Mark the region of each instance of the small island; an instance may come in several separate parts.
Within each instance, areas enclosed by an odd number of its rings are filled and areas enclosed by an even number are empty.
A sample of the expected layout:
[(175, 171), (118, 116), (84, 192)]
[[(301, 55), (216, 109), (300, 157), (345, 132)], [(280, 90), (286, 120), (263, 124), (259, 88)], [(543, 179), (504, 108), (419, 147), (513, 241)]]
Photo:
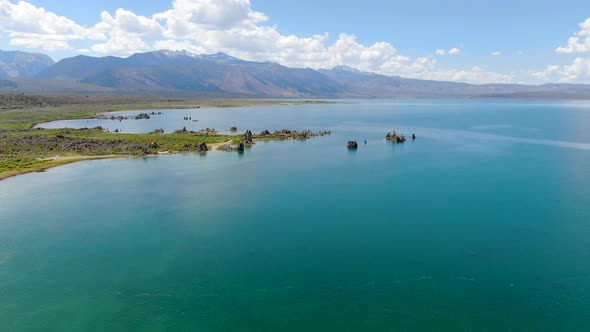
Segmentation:
[(280, 130), (276, 130), (272, 133), (268, 130), (264, 130), (257, 134), (253, 134), (249, 129), (238, 139), (219, 146), (217, 150), (226, 151), (234, 151), (243, 152), (245, 148), (254, 145), (256, 140), (304, 140), (331, 134), (331, 131), (325, 130), (314, 132), (309, 130), (301, 131), (284, 129)]
[(358, 149), (358, 145), (357, 141), (348, 141), (347, 146), (348, 149), (354, 150)]
[[(403, 143), (407, 140), (403, 134), (397, 134), (396, 131), (393, 131), (386, 134), (386, 140), (396, 143)], [(415, 138), (415, 134), (414, 137), (412, 138)]]

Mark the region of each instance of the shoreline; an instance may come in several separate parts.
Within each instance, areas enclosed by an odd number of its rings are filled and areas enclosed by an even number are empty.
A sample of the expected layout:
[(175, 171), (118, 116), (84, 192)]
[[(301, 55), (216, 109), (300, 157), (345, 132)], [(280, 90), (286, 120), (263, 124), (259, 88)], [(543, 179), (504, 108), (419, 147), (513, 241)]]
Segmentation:
[[(129, 98), (116, 96), (100, 96), (82, 97), (75, 95), (51, 95), (47, 96), (27, 95), (18, 95), (17, 100), (20, 104), (0, 113), (0, 134), (5, 139), (3, 147), (0, 143), (0, 165), (5, 167), (0, 172), (0, 181), (12, 177), (29, 173), (43, 172), (51, 168), (80, 161), (189, 153), (179, 144), (192, 147), (194, 143), (180, 136), (172, 138), (166, 133), (162, 142), (156, 137), (148, 137), (154, 133), (120, 134), (112, 137), (91, 130), (87, 131), (71, 129), (71, 133), (64, 134), (56, 131), (69, 129), (42, 129), (40, 125), (54, 121), (78, 119), (92, 119), (107, 116), (112, 113), (125, 112), (173, 110), (254, 107), (287, 106), (314, 104), (327, 104), (332, 102), (315, 100), (186, 100)], [(216, 151), (221, 146), (229, 144), (240, 136), (223, 134), (223, 138), (204, 140), (208, 147), (208, 151)], [(63, 148), (50, 156), (49, 152), (65, 137), (75, 143), (79, 142), (83, 149)], [(100, 144), (119, 144), (122, 150), (111, 148), (93, 151), (92, 147), (88, 148), (88, 142), (101, 148)], [(147, 146), (153, 142), (162, 143), (161, 147), (164, 152), (151, 149)], [(145, 146), (144, 154), (133, 151), (134, 146)], [(3, 148), (7, 151), (17, 151), (16, 153), (2, 155)]]
[(82, 161), (123, 158), (134, 157), (129, 155), (110, 155), (106, 156), (90, 156), (68, 157), (62, 157), (46, 159), (46, 160), (51, 161), (46, 164), (30, 168), (18, 169), (0, 172), (0, 182), (9, 178), (31, 173), (40, 173), (44, 172), (49, 169), (65, 165)]
[[(180, 152), (160, 151), (156, 154), (144, 156), (129, 155), (127, 154), (119, 155), (70, 156), (58, 156), (39, 159), (48, 161), (48, 164), (42, 165), (35, 167), (0, 172), (0, 182), (9, 178), (31, 173), (41, 173), (50, 169), (82, 161), (103, 160), (108, 159), (131, 158), (148, 158), (160, 156), (169, 156), (194, 153), (192, 154), (196, 154), (200, 152)], [(209, 151), (204, 153), (215, 152), (223, 152), (218, 150), (218, 147), (232, 142), (231, 140), (223, 142), (209, 144)]]
[[(213, 143), (207, 145), (209, 149), (207, 152), (181, 152), (159, 151), (155, 154), (140, 156), (127, 154), (115, 155), (100, 155), (78, 156), (57, 156), (46, 158), (41, 158), (38, 160), (44, 160), (49, 162), (46, 164), (28, 168), (18, 169), (0, 172), (0, 182), (9, 178), (10, 178), (31, 173), (42, 173), (50, 169), (78, 162), (85, 161), (129, 158), (149, 158), (161, 156), (170, 156), (186, 154), (205, 154), (213, 152), (225, 152), (218, 149), (220, 147), (227, 144), (231, 144), (233, 140), (228, 140), (223, 142)], [(269, 138), (259, 138), (255, 140), (273, 141), (277, 139)]]
[[(204, 99), (200, 100), (153, 98), (136, 98), (116, 96), (106, 96), (50, 95), (28, 95), (18, 95), (16, 104), (0, 113), (0, 132), (6, 140), (4, 148), (0, 143), (0, 162), (7, 164), (14, 162), (13, 166), (5, 167), (0, 173), (0, 181), (23, 174), (44, 172), (48, 169), (80, 161), (133, 157), (138, 156), (123, 150), (120, 155), (111, 153), (101, 155), (94, 155), (92, 150), (85, 151), (85, 154), (77, 155), (75, 151), (60, 151), (54, 156), (47, 154), (51, 149), (43, 146), (44, 142), (55, 143), (56, 136), (63, 138), (62, 134), (42, 134), (48, 132), (39, 125), (55, 121), (79, 119), (93, 119), (119, 112), (200, 109), (205, 108), (209, 109), (224, 108), (278, 106), (289, 106), (313, 104), (326, 104), (332, 102), (320, 100), (284, 100), (262, 99)], [(147, 156), (180, 154), (186, 152), (178, 151), (181, 147), (173, 147), (176, 144), (193, 144), (178, 137), (179, 141), (172, 139), (166, 139), (163, 149), (173, 148), (168, 152), (153, 151)], [(92, 140), (99, 142), (106, 139), (100, 134), (72, 129), (74, 131), (69, 138), (77, 141)], [(120, 138), (132, 144), (145, 145), (145, 134), (121, 134)], [(206, 142), (210, 151), (217, 151), (220, 146), (231, 143), (235, 136), (228, 141), (227, 137), (221, 142)], [(2, 149), (9, 151), (16, 147), (21, 148), (20, 152), (2, 155)], [(36, 144), (37, 152), (31, 153), (27, 144)], [(7, 94), (0, 97), (10, 98), (12, 94)], [(30, 161), (20, 165), (21, 160)], [(34, 142), (25, 141), (28, 139)]]

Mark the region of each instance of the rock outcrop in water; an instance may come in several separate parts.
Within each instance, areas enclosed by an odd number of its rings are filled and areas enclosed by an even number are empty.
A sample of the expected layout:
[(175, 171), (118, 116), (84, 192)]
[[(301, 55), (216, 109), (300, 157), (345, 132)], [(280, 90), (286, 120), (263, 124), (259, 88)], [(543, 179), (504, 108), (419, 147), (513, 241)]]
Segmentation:
[(287, 129), (283, 129), (281, 130), (276, 130), (272, 133), (266, 130), (260, 133), (261, 138), (267, 138), (283, 140), (290, 139), (295, 139), (302, 140), (309, 139), (315, 137), (329, 135), (332, 133), (327, 130), (322, 130), (315, 132), (309, 130), (305, 130), (300, 132)]
[(206, 143), (202, 142), (204, 143), (198, 143), (193, 145), (191, 144), (185, 144), (182, 149), (183, 152), (189, 152), (193, 151), (198, 152), (205, 152), (209, 151), (208, 147), (207, 147)]
[(206, 129), (202, 129), (196, 132), (197, 135), (208, 136), (213, 136), (218, 134), (218, 132), (216, 129), (210, 128), (204, 128)]
[(254, 144), (253, 139), (254, 139), (253, 134), (250, 130), (247, 130), (244, 135), (242, 141), (245, 144), (251, 145)]
[(205, 128), (198, 131), (189, 130), (185, 127), (181, 128), (183, 129), (177, 130), (173, 133), (182, 134), (193, 134), (199, 136), (213, 136), (218, 135), (218, 131), (212, 128)]
[(243, 152), (245, 151), (245, 147), (244, 143), (240, 142), (237, 145), (237, 151), (239, 152)]
[(247, 146), (241, 141), (236, 144), (224, 144), (220, 146), (217, 148), (219, 151), (232, 152), (244, 152), (246, 147)]
[(237, 132), (238, 128), (234, 126), (230, 128), (229, 131), (233, 133)]
[(406, 139), (404, 135), (402, 134), (399, 135), (395, 132), (397, 131), (395, 131), (387, 133), (386, 138), (388, 140), (397, 143), (402, 143), (406, 142)]
[(122, 115), (116, 116), (112, 115), (108, 116), (108, 114), (104, 115), (100, 115), (95, 118), (101, 119), (108, 120), (116, 120), (120, 121), (132, 119), (138, 120), (143, 119), (149, 119), (154, 115), (160, 115), (164, 113), (160, 112), (151, 112), (149, 113), (141, 113), (136, 116), (131, 117), (127, 116), (120, 116)]
[(287, 129), (280, 130), (276, 130), (272, 133), (268, 130), (264, 130), (255, 136), (251, 130), (246, 130), (242, 136), (241, 136), (238, 144), (230, 144), (230, 143), (219, 146), (217, 149), (223, 151), (237, 151), (241, 152), (245, 150), (245, 148), (255, 144), (255, 140), (286, 140), (290, 139), (295, 140), (306, 140), (315, 137), (328, 135), (332, 133), (327, 130), (323, 130), (315, 132), (309, 130), (299, 131), (295, 131)]
[(208, 151), (208, 147), (207, 147), (206, 143), (202, 142), (204, 143), (197, 144), (196, 147), (196, 151), (199, 152), (206, 152)]
[(348, 149), (358, 149), (358, 143), (355, 141), (348, 141), (347, 146)]
[(238, 151), (238, 149), (237, 145), (229, 144), (223, 144), (218, 147), (217, 150), (227, 152), (234, 152)]

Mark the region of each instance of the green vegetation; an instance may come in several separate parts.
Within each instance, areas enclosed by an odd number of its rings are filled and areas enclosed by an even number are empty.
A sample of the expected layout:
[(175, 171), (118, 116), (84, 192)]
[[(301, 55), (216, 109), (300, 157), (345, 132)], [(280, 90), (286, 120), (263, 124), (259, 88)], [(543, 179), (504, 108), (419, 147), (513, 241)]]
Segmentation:
[(171, 153), (196, 151), (199, 143), (212, 144), (226, 142), (234, 138), (232, 136), (222, 135), (204, 135), (199, 133), (143, 134), (118, 134), (106, 132), (98, 129), (79, 130), (67, 129), (53, 129), (49, 130), (33, 129), (17, 130), (0, 131), (0, 174), (11, 170), (35, 168), (58, 160), (69, 161), (75, 157), (134, 156), (146, 156), (166, 152)]
[(105, 132), (99, 129), (33, 129), (34, 124), (50, 121), (94, 117), (106, 112), (130, 110), (181, 109), (204, 107), (223, 107), (258, 106), (315, 103), (306, 101), (242, 100), (189, 100), (148, 97), (137, 97), (90, 95), (44, 95), (0, 94), (0, 179), (23, 173), (40, 171), (52, 167), (81, 160), (127, 156), (144, 156), (162, 153), (170, 153), (198, 151), (200, 143), (206, 143), (210, 150), (214, 145), (231, 141), (234, 144), (240, 140), (241, 135), (219, 135), (213, 132), (178, 132), (167, 134), (158, 133), (140, 134), (128, 134)]

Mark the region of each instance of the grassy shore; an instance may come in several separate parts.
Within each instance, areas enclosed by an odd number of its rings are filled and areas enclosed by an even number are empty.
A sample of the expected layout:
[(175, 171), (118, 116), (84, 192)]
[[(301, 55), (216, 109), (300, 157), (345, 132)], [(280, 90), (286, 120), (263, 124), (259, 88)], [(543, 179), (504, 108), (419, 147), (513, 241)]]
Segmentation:
[(44, 95), (0, 94), (0, 180), (23, 173), (44, 171), (48, 168), (83, 160), (120, 157), (157, 155), (163, 153), (175, 153), (197, 151), (199, 144), (206, 143), (209, 149), (226, 142), (239, 140), (239, 135), (223, 135), (207, 133), (179, 132), (164, 134), (153, 133), (143, 134), (128, 134), (107, 132), (97, 129), (33, 129), (34, 124), (57, 120), (74, 119), (94, 117), (107, 112), (130, 110), (187, 109), (199, 107), (223, 107), (262, 106), (319, 103), (314, 101), (239, 100), (188, 100), (147, 97), (132, 97), (89, 95)]

